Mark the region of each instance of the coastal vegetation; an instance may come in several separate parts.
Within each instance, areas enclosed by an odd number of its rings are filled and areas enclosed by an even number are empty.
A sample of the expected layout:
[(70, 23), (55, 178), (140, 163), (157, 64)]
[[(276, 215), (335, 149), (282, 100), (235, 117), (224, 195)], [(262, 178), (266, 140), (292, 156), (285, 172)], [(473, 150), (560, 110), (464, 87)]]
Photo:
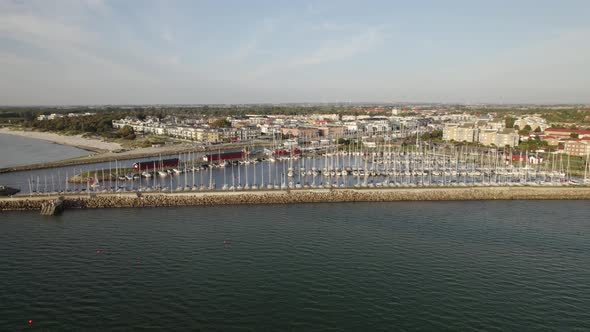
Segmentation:
[(115, 139), (120, 138), (130, 140), (136, 139), (136, 137), (131, 127), (125, 127), (118, 130), (113, 130), (112, 121), (121, 117), (121, 115), (115, 113), (109, 112), (107, 113), (98, 113), (93, 115), (74, 117), (64, 117), (39, 121), (35, 119), (27, 119), (22, 124), (23, 127), (44, 131), (56, 132), (70, 135), (83, 134), (98, 135), (107, 138)]
[(551, 110), (542, 114), (542, 116), (547, 122), (552, 123), (563, 123), (586, 124), (590, 124), (590, 110)]
[(431, 141), (438, 142), (442, 142), (443, 132), (443, 130), (435, 130), (431, 132), (426, 132), (421, 135), (421, 139), (424, 141)]
[(218, 119), (212, 122), (210, 125), (211, 128), (230, 128), (231, 126), (231, 122), (224, 118), (220, 118), (222, 119)]
[(550, 147), (547, 141), (542, 140), (537, 136), (532, 139), (525, 141), (520, 142), (518, 148), (524, 151), (533, 151), (531, 152), (537, 151), (541, 149), (550, 150), (554, 150), (558, 147)]
[(75, 175), (71, 176), (68, 180), (68, 182), (73, 183), (81, 183), (83, 184), (89, 181), (94, 181), (98, 180), (99, 182), (108, 181), (116, 181), (117, 176), (123, 176), (127, 174), (134, 174), (138, 172), (132, 168), (121, 168), (117, 169), (111, 168), (113, 169), (107, 170), (102, 169), (99, 171), (85, 171)]

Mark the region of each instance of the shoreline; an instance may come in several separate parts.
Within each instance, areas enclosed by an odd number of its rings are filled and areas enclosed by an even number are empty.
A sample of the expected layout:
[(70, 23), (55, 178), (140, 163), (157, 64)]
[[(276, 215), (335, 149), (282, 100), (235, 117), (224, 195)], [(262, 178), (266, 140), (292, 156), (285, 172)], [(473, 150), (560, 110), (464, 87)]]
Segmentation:
[(113, 152), (94, 154), (89, 156), (85, 156), (44, 163), (39, 163), (12, 167), (0, 168), (0, 174), (6, 173), (44, 169), (59, 167), (93, 164), (117, 160), (128, 160), (160, 156), (158, 155), (167, 156), (180, 153), (195, 152), (194, 148), (183, 147), (175, 150), (167, 150), (160, 152), (145, 152), (137, 150), (128, 151), (129, 153), (114, 154)]
[[(400, 188), (378, 189), (297, 189), (286, 191), (268, 191), (264, 190), (248, 191), (181, 192), (165, 193), (103, 193), (87, 195), (62, 195), (65, 209), (137, 208), (197, 206), (286, 204), (319, 203), (370, 202), (421, 201), (465, 201), (488, 200), (590, 200), (590, 187), (470, 187), (458, 188), (442, 187), (438, 188)], [(43, 203), (57, 199), (58, 195), (39, 197), (18, 196), (7, 198), (0, 198), (0, 211), (31, 211), (40, 210)]]
[(5, 134), (27, 138), (48, 141), (62, 145), (74, 147), (93, 152), (98, 153), (120, 149), (121, 149), (121, 145), (119, 143), (107, 142), (101, 140), (82, 137), (82, 135), (61, 135), (56, 133), (35, 131), (13, 130), (5, 127), (0, 129), (0, 134)]
[[(224, 144), (209, 146), (200, 149), (193, 143), (185, 143), (181, 144), (156, 147), (138, 148), (122, 152), (116, 153), (112, 151), (103, 151), (86, 156), (55, 161), (51, 162), (31, 164), (27, 165), (0, 168), (0, 174), (14, 172), (70, 166), (90, 164), (119, 160), (129, 160), (152, 157), (163, 156), (169, 156), (182, 153), (195, 152), (204, 154), (212, 151), (225, 150), (240, 149), (249, 144)], [(0, 134), (5, 133), (4, 128), (0, 128)], [(260, 144), (260, 146), (265, 146), (265, 144)]]

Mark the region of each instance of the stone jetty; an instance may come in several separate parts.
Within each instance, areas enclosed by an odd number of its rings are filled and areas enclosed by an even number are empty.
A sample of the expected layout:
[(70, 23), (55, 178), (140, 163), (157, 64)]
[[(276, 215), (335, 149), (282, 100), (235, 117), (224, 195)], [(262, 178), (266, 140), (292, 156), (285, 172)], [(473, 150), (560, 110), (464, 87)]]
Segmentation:
[[(463, 188), (408, 188), (374, 189), (305, 189), (285, 191), (252, 191), (230, 192), (225, 191), (209, 192), (149, 193), (131, 193), (80, 195), (63, 195), (63, 209), (96, 208), (167, 207), (190, 206), (237, 205), (242, 204), (283, 204), (306, 203), (335, 202), (381, 202), (404, 201), (441, 201), (464, 200), (590, 200), (590, 187), (573, 188), (569, 187), (467, 187)], [(24, 197), (0, 198), (0, 211), (22, 210), (40, 210), (43, 205), (54, 200), (58, 197)]]
[(50, 216), (58, 214), (62, 212), (63, 210), (63, 206), (64, 200), (62, 196), (61, 196), (56, 199), (43, 202), (41, 206), (41, 215), (46, 215)]

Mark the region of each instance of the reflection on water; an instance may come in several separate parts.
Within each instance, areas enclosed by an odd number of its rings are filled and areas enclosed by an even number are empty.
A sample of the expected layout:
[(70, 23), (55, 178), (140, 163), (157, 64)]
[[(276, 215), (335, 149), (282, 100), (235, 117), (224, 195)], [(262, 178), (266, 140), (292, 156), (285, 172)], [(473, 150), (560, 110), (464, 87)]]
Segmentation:
[(90, 154), (91, 152), (78, 148), (56, 144), (48, 141), (29, 138), (6, 134), (0, 134), (0, 168), (10, 167), (62, 160), (65, 159), (78, 157)]

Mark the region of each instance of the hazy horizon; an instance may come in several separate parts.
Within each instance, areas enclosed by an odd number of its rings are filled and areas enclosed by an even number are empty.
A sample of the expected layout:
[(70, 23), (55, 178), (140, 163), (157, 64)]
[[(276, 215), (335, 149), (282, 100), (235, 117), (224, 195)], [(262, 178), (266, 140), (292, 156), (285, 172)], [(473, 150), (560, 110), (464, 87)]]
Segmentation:
[(97, 104), (99, 103), (89, 104), (0, 104), (0, 108), (9, 108), (13, 107), (20, 108), (32, 107), (45, 108), (57, 108), (94, 107), (129, 107), (133, 106), (146, 107), (160, 106), (177, 107), (224, 106), (249, 106), (268, 105), (291, 106), (316, 106), (327, 105), (350, 106), (372, 106), (395, 107), (436, 105), (443, 106), (493, 106), (508, 107), (513, 106), (532, 107), (536, 106), (543, 107), (564, 107), (573, 106), (590, 107), (590, 103), (471, 103), (449, 102), (377, 102), (371, 101), (347, 103), (349, 102), (278, 102), (240, 103), (146, 103), (112, 104)]
[(381, 1), (217, 1), (135, 1), (79, 0), (33, 1), (0, 0), (0, 105), (9, 106), (251, 104), (379, 103), (435, 104), (586, 104), (590, 103), (590, 11), (590, 2), (575, 0), (557, 2), (528, 0), (481, 3), (470, 1), (419, 1), (408, 3)]

